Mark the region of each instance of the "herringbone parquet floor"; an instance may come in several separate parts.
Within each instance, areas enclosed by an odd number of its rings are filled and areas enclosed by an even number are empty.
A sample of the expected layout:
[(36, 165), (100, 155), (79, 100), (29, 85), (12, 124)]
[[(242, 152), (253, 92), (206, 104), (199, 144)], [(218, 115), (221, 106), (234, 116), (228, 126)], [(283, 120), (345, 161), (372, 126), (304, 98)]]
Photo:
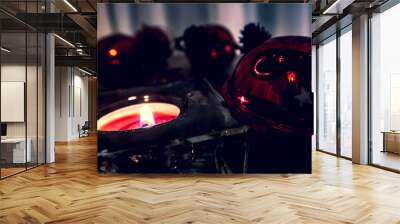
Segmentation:
[(313, 155), (313, 175), (290, 175), (216, 176), (138, 176), (98, 174), (96, 170), (96, 138), (90, 137), (79, 141), (57, 145), (57, 163), (43, 166), (4, 180), (0, 181), (0, 223), (161, 223), (175, 224), (184, 223), (211, 223), (215, 224), (228, 223), (368, 223), (375, 224), (400, 223), (400, 175), (367, 166), (352, 165), (350, 161), (336, 158), (316, 151)]

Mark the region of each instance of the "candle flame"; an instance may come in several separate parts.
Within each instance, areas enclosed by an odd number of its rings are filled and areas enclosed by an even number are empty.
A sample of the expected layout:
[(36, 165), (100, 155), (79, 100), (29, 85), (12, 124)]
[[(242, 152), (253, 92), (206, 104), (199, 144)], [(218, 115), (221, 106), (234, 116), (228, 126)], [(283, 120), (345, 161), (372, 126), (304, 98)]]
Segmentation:
[(153, 113), (150, 107), (146, 105), (143, 105), (140, 109), (140, 126), (143, 127), (150, 127), (155, 125), (155, 121), (154, 118)]

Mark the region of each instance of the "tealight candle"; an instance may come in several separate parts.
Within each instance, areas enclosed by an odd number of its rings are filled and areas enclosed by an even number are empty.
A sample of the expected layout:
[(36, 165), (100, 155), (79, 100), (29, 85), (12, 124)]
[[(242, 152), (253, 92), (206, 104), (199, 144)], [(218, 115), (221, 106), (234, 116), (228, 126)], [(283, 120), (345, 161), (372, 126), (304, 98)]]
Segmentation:
[(143, 103), (126, 106), (113, 111), (101, 117), (97, 122), (98, 130), (103, 131), (124, 131), (137, 129), (142, 128), (147, 128), (168, 122), (178, 117), (180, 113), (180, 109), (176, 105), (168, 103), (154, 102), (148, 103)]

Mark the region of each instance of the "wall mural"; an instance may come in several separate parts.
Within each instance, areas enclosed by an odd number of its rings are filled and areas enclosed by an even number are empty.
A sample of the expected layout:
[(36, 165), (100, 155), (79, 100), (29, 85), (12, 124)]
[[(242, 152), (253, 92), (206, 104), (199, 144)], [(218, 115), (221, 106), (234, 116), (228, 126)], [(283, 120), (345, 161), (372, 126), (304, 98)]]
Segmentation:
[(311, 88), (311, 7), (307, 4), (214, 3), (206, 4), (145, 4), (103, 3), (98, 6), (98, 171), (118, 173), (217, 173), (221, 174), (242, 173), (311, 173), (311, 136), (313, 132), (313, 95)]

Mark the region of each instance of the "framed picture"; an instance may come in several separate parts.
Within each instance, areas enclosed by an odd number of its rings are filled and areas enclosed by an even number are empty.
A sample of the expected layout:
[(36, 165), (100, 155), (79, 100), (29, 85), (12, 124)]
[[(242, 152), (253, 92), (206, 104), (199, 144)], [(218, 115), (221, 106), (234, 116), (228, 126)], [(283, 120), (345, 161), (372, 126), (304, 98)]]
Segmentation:
[(311, 136), (313, 132), (313, 95), (311, 88), (311, 6), (307, 4), (214, 3), (161, 3), (141, 4), (119, 3), (98, 3), (98, 171), (118, 173), (172, 173), (176, 174), (197, 173), (229, 174), (240, 173), (311, 173)]

